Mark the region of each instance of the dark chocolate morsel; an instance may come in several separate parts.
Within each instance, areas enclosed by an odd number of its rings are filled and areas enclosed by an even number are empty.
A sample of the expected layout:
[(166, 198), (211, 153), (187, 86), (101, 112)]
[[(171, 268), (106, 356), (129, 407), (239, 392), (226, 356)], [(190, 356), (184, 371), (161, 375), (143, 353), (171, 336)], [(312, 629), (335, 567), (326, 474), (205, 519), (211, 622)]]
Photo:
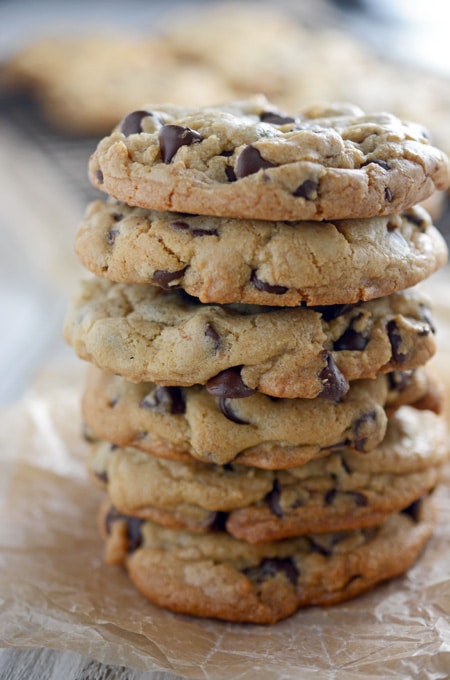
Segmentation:
[(364, 167), (371, 164), (375, 164), (380, 166), (381, 167), (386, 170), (390, 170), (390, 168), (389, 164), (385, 161), (381, 159), (371, 159), (373, 160), (369, 160), (364, 163), (363, 163), (361, 167)]
[(142, 128), (141, 123), (143, 118), (147, 117), (153, 113), (146, 111), (142, 110), (138, 110), (130, 113), (124, 117), (120, 124), (120, 132), (126, 136), (142, 132)]
[(350, 350), (351, 351), (360, 351), (364, 350), (368, 343), (368, 338), (367, 338), (359, 332), (354, 330), (351, 326), (342, 334), (342, 336), (335, 341), (332, 348), (336, 351)]
[(198, 228), (192, 228), (188, 222), (179, 220), (174, 220), (176, 221), (170, 222), (169, 227), (174, 230), (187, 233), (188, 232), (195, 237), (199, 236), (212, 235), (217, 236), (219, 232), (215, 229), (210, 230)]
[(221, 337), (210, 322), (208, 322), (205, 327), (205, 335), (213, 341), (214, 349), (218, 350), (221, 344)]
[(407, 357), (407, 354), (402, 352), (400, 348), (402, 343), (402, 337), (395, 320), (391, 319), (387, 324), (387, 330), (389, 339), (391, 344), (392, 352), (392, 357), (397, 363), (401, 363), (405, 361)]
[(323, 385), (322, 392), (318, 395), (321, 397), (335, 399), (339, 399), (347, 393), (349, 389), (349, 384), (347, 380), (336, 364), (332, 354), (326, 350), (322, 354), (322, 358), (326, 360), (326, 365), (319, 374), (319, 378)]
[(283, 573), (287, 579), (292, 585), (296, 585), (299, 575), (299, 571), (293, 560), (290, 558), (276, 558), (266, 558), (262, 560), (258, 566), (245, 569), (242, 571), (249, 578), (257, 583), (261, 583), (267, 579), (276, 577), (279, 573)]
[(284, 286), (277, 285), (273, 285), (265, 282), (259, 279), (256, 274), (256, 271), (254, 270), (251, 275), (251, 279), (250, 279), (252, 283), (258, 290), (272, 294), (281, 295), (287, 292), (288, 288)]
[(96, 178), (99, 183), (103, 183), (104, 179), (104, 177), (103, 173), (99, 168), (96, 173)]
[(387, 186), (384, 191), (384, 195), (385, 199), (387, 202), (391, 202), (393, 200), (393, 196), (391, 191)]
[(277, 479), (275, 479), (272, 490), (266, 496), (265, 500), (273, 514), (279, 517), (283, 517), (284, 513), (280, 505), (281, 489), (279, 483)]
[(425, 229), (427, 223), (425, 219), (419, 214), (413, 211), (406, 211), (403, 215), (408, 221), (414, 224), (421, 229)]
[(165, 164), (169, 164), (172, 160), (179, 148), (186, 145), (188, 146), (194, 143), (198, 143), (202, 141), (202, 136), (196, 131), (188, 127), (173, 125), (165, 125), (160, 128), (158, 136), (162, 159)]
[(219, 406), (222, 413), (226, 418), (233, 422), (237, 424), (246, 425), (250, 424), (249, 421), (244, 420), (238, 417), (232, 408), (227, 398), (225, 397), (219, 397)]
[(113, 228), (112, 228), (107, 232), (106, 236), (106, 240), (108, 245), (114, 245), (116, 238), (120, 233), (119, 229)]
[(257, 172), (262, 169), (266, 169), (269, 168), (277, 166), (273, 163), (264, 159), (256, 148), (250, 145), (248, 145), (243, 149), (238, 158), (235, 170), (236, 177), (240, 179)]
[(182, 277), (187, 267), (173, 272), (169, 272), (164, 270), (156, 270), (153, 275), (152, 279), (155, 284), (166, 290), (176, 287), (169, 285), (174, 281)]
[(237, 179), (237, 177), (233, 167), (229, 165), (225, 166), (225, 173), (227, 178), (229, 182), (235, 182)]
[(233, 398), (242, 398), (250, 396), (255, 393), (255, 390), (245, 385), (241, 377), (241, 372), (242, 366), (236, 366), (225, 370), (208, 380), (206, 387), (207, 391), (214, 396)]
[(293, 192), (293, 196), (297, 197), (301, 197), (309, 200), (313, 200), (317, 198), (318, 192), (318, 182), (314, 180), (305, 180), (302, 184), (298, 186), (296, 190)]
[(376, 426), (377, 416), (376, 412), (372, 410), (361, 415), (353, 424), (354, 439), (348, 443), (358, 451), (362, 452), (365, 451), (365, 447), (367, 442), (367, 436), (372, 428), (371, 426)]
[(173, 415), (184, 414), (186, 409), (182, 388), (173, 386), (168, 387), (162, 386), (157, 386), (146, 395), (140, 402), (140, 407), (165, 414), (171, 414)]
[(297, 122), (296, 121), (295, 118), (288, 116), (278, 112), (264, 111), (260, 116), (260, 121), (268, 123), (275, 125), (283, 125)]
[(105, 528), (108, 534), (110, 534), (112, 523), (116, 521), (125, 521), (127, 528), (127, 551), (131, 552), (139, 548), (142, 543), (142, 537), (141, 528), (144, 520), (126, 515), (120, 512), (116, 508), (111, 507), (106, 516), (105, 521)]
[(216, 512), (211, 512), (208, 521), (208, 528), (212, 531), (226, 531), (226, 522), (228, 517), (228, 513), (221, 511), (214, 511)]

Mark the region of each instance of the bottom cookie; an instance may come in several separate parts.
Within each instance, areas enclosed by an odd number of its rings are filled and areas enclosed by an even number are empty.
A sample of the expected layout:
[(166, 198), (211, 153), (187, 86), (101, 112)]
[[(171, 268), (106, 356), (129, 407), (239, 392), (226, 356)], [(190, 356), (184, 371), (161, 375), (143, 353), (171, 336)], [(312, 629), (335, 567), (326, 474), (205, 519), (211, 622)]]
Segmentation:
[(100, 527), (106, 542), (105, 562), (125, 565), (131, 580), (142, 595), (155, 604), (177, 613), (229, 621), (267, 624), (274, 623), (295, 613), (300, 608), (312, 605), (332, 605), (352, 598), (373, 588), (376, 584), (400, 575), (407, 571), (420, 555), (433, 531), (435, 518), (432, 497), (428, 496), (414, 502), (403, 512), (391, 516), (381, 525), (366, 529), (307, 536), (253, 545), (233, 537), (225, 532), (203, 535), (163, 528), (147, 520), (142, 520), (121, 514), (105, 501), (99, 516)]

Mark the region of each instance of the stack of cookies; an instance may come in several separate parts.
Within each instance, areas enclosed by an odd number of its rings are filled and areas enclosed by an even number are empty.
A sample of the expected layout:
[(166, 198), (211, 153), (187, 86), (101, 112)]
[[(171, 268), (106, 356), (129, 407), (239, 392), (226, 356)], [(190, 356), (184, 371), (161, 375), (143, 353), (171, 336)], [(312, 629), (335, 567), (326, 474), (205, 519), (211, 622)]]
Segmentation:
[(445, 154), (430, 144), (423, 129), (386, 113), (368, 115), (353, 105), (314, 106), (291, 118), (260, 96), (204, 109), (147, 106), (126, 116), (110, 135), (101, 140), (89, 163), (90, 182), (109, 196), (90, 205), (76, 235), (76, 253), (89, 273), (74, 297), (65, 321), (65, 338), (89, 365), (83, 399), (83, 415), (91, 445), (89, 471), (107, 493), (98, 515), (108, 563), (124, 565), (137, 588), (152, 602), (176, 612), (233, 621), (271, 623), (290, 615), (302, 606), (331, 604), (348, 599), (406, 571), (418, 557), (434, 528), (433, 496), (448, 449), (440, 386), (424, 365), (435, 352), (435, 334), (429, 303), (416, 286), (447, 261), (446, 244), (420, 203), (449, 184), (449, 163)]

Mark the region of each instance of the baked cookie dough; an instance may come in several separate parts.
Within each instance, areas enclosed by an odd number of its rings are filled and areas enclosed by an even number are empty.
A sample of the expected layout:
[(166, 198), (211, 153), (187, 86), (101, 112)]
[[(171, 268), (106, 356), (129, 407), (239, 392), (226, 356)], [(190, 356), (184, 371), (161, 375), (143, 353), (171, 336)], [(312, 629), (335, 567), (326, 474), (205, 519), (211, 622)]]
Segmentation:
[(94, 278), (82, 282), (68, 309), (64, 325), (64, 337), (74, 348), (79, 357), (134, 382), (151, 382), (167, 386), (206, 384), (208, 391), (217, 396), (235, 398), (248, 396), (256, 390), (273, 396), (290, 398), (341, 397), (348, 391), (350, 381), (396, 370), (409, 370), (425, 364), (435, 351), (435, 341), (428, 303), (415, 288), (371, 301), (348, 306), (328, 306), (317, 309), (299, 307), (289, 308), (202, 304), (180, 290), (164, 290), (155, 286), (121, 284)]
[(164, 288), (180, 287), (203, 302), (229, 303), (234, 302), (278, 306), (295, 306), (305, 302), (309, 305), (325, 305), (357, 302), (383, 296), (412, 286), (425, 279), (447, 261), (447, 248), (443, 238), (424, 209), (415, 206), (402, 214), (374, 218), (323, 222), (271, 222), (259, 220), (243, 220), (198, 216), (133, 208), (116, 201), (95, 201), (89, 205), (76, 234), (75, 249), (81, 264), (94, 274), (117, 282), (158, 285)]
[(344, 444), (361, 452), (368, 452), (381, 442), (386, 432), (387, 420), (385, 409), (391, 414), (402, 404), (419, 402), (420, 406), (440, 412), (444, 399), (439, 393), (439, 386), (421, 370), (379, 376), (374, 380), (353, 381), (346, 395), (340, 399), (277, 399), (258, 392), (244, 399), (222, 398), (209, 394), (203, 386), (181, 387), (165, 387), (147, 383), (134, 383), (90, 365), (87, 375), (82, 404), (83, 418), (92, 439), (106, 439), (115, 445), (133, 447), (162, 458), (186, 461), (193, 459), (221, 465), (234, 461), (267, 469), (294, 467), (323, 454), (324, 450)]
[(107, 489), (110, 502), (121, 513), (151, 520), (164, 526), (198, 532), (214, 531), (222, 527), (236, 537), (254, 543), (313, 533), (353, 529), (380, 524), (387, 516), (402, 510), (417, 498), (434, 489), (440, 478), (442, 465), (449, 457), (448, 434), (445, 419), (429, 412), (415, 412), (411, 407), (403, 407), (390, 422), (385, 440), (375, 449), (365, 454), (344, 447), (298, 467), (278, 471), (260, 470), (236, 464), (220, 466), (197, 462), (184, 463), (159, 459), (134, 449), (117, 447), (103, 441), (92, 445), (89, 469), (94, 479)]
[(262, 95), (215, 106), (189, 109), (172, 105), (164, 107), (145, 106), (128, 114), (111, 134), (100, 141), (89, 162), (91, 184), (126, 204), (157, 210), (241, 218), (280, 220), (321, 220), (369, 217), (400, 212), (426, 199), (437, 189), (446, 189), (450, 183), (450, 168), (447, 156), (429, 143), (426, 132), (418, 125), (407, 123), (388, 113), (366, 113), (358, 107), (346, 104), (317, 105), (293, 116), (281, 112)]
[(382, 525), (344, 532), (335, 532), (254, 544), (237, 539), (222, 531), (210, 534), (196, 534), (164, 528), (150, 521), (124, 515), (105, 503), (99, 514), (99, 523), (106, 542), (105, 560), (111, 564), (124, 565), (135, 587), (153, 603), (177, 613), (233, 621), (260, 623), (273, 623), (294, 614), (299, 608), (314, 605), (329, 605), (347, 600), (373, 588), (376, 584), (404, 573), (414, 564), (431, 536), (435, 525), (435, 514), (432, 497), (415, 500), (403, 513), (390, 516)]

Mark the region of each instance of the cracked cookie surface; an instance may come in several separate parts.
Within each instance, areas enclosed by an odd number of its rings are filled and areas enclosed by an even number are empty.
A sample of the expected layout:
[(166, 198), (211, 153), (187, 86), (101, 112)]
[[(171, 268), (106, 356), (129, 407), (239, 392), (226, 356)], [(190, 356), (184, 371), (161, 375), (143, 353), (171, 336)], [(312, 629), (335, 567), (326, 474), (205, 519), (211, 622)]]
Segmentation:
[[(149, 521), (123, 515), (106, 503), (99, 512), (99, 525), (106, 542), (105, 560), (112, 564), (123, 564), (136, 588), (153, 603), (178, 613), (242, 622), (271, 623), (290, 616), (300, 608), (311, 605), (328, 605), (347, 600), (374, 587), (378, 583), (404, 573), (419, 557), (434, 529), (435, 517), (432, 498), (426, 498), (415, 502), (401, 513), (391, 516), (379, 526), (345, 532), (337, 532), (252, 544), (235, 538), (224, 532), (202, 535), (163, 528)], [(391, 559), (394, 545), (396, 558)]]
[(450, 182), (449, 161), (445, 154), (428, 142), (426, 132), (418, 125), (403, 122), (390, 113), (367, 114), (354, 105), (333, 104), (313, 107), (293, 116), (286, 115), (261, 96), (198, 109), (169, 106), (163, 110), (149, 106), (128, 114), (111, 134), (100, 141), (89, 162), (89, 176), (93, 185), (126, 204), (162, 211), (166, 210), (205, 215), (272, 220), (318, 220), (369, 217), (400, 212), (426, 199), (437, 189), (447, 188)]
[(350, 381), (396, 370), (408, 370), (424, 364), (435, 353), (435, 341), (427, 300), (415, 288), (371, 301), (348, 306), (278, 308), (241, 305), (201, 304), (180, 290), (167, 291), (154, 286), (120, 284), (94, 278), (82, 282), (68, 309), (64, 325), (64, 337), (80, 357), (134, 382), (151, 382), (166, 386), (206, 384), (209, 393), (226, 398), (247, 397), (256, 390), (272, 396), (289, 398), (342, 397), (348, 390)]
[(158, 285), (164, 288), (180, 287), (203, 302), (229, 303), (234, 302), (280, 306), (342, 304), (380, 297), (412, 286), (426, 278), (446, 262), (447, 252), (445, 241), (423, 208), (416, 207), (402, 214), (361, 220), (348, 220), (320, 223), (305, 222), (289, 223), (198, 216), (133, 208), (116, 201), (97, 201), (90, 204), (76, 234), (75, 249), (82, 264), (93, 273), (117, 282)]

